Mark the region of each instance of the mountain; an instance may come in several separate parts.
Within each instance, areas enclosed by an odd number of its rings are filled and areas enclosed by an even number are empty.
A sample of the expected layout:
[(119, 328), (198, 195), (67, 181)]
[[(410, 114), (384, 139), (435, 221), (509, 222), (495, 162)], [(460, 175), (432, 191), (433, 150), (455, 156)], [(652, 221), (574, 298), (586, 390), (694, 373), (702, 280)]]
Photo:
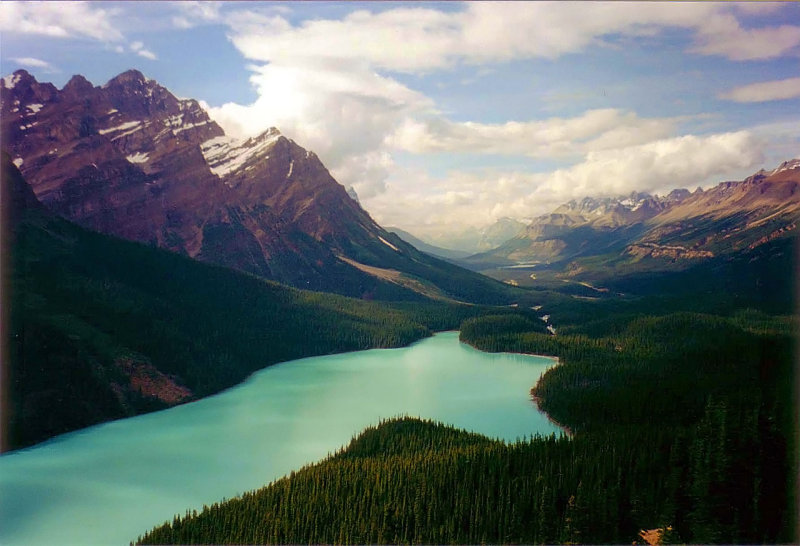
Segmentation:
[(740, 182), (725, 182), (705, 191), (700, 190), (670, 207), (653, 218), (646, 233), (626, 249), (626, 253), (634, 257), (663, 255), (677, 259), (720, 255), (744, 249), (752, 249), (777, 238), (796, 234), (797, 223), (800, 218), (800, 158), (783, 163), (772, 171), (762, 170)]
[(467, 253), (467, 255), (489, 251), (499, 246), (509, 239), (518, 235), (527, 225), (515, 219), (507, 217), (499, 218), (495, 223), (480, 228), (476, 227), (470, 227), (462, 230), (429, 237), (430, 244), (445, 248)]
[(624, 197), (596, 199), (589, 197), (562, 205), (551, 213), (535, 219), (523, 234), (507, 241), (494, 251), (470, 257), (463, 262), (476, 269), (527, 265), (576, 275), (605, 268), (616, 273), (622, 270), (655, 270), (684, 267), (690, 263), (736, 252), (751, 250), (771, 240), (794, 235), (800, 215), (800, 160), (795, 159), (784, 163), (772, 171), (762, 170), (741, 182), (725, 182), (704, 191), (699, 188), (693, 192), (684, 189), (674, 190), (664, 197), (635, 192)]
[(551, 263), (576, 257), (589, 252), (596, 252), (600, 249), (613, 248), (621, 242), (625, 242), (640, 232), (643, 223), (675, 203), (685, 198), (688, 192), (684, 190), (676, 190), (664, 198), (637, 192), (616, 198), (597, 198), (587, 197), (579, 201), (572, 200), (556, 209), (551, 213), (534, 219), (521, 233), (505, 242), (492, 251), (471, 257), (464, 262), (477, 265), (491, 263), (501, 265)]
[(438, 302), (388, 303), (363, 301), (336, 295), (298, 290), (228, 268), (202, 263), (171, 252), (86, 230), (54, 214), (41, 205), (7, 154), (2, 154), (2, 202), (5, 227), (3, 270), (3, 364), (3, 421), (0, 451), (22, 447), (92, 424), (160, 409), (216, 393), (245, 379), (250, 373), (274, 363), (308, 356), (378, 347), (399, 347), (429, 335), (432, 330), (455, 329), (463, 319), (485, 312), (481, 306)]
[(408, 232), (396, 227), (385, 228), (390, 232), (393, 233), (422, 252), (441, 258), (449, 260), (456, 260), (468, 257), (472, 253), (464, 251), (455, 250), (439, 247), (425, 242)]
[(158, 246), (202, 261), (217, 264), (296, 286), (365, 298), (418, 300), (425, 297), (507, 303), (511, 297), (508, 287), (430, 257), (381, 228), (331, 175), (316, 155), (272, 129), (254, 137), (239, 140), (228, 137), (194, 99), (178, 99), (164, 87), (133, 69), (96, 88), (80, 75), (72, 78), (61, 91), (21, 70), (0, 80), (2, 148), (9, 153), (45, 207), (84, 227), (123, 238)]
[(499, 219), (494, 223), (481, 229), (479, 232), (480, 237), (477, 244), (478, 251), (486, 251), (497, 247), (504, 242), (522, 233), (528, 225), (511, 217), (504, 217)]

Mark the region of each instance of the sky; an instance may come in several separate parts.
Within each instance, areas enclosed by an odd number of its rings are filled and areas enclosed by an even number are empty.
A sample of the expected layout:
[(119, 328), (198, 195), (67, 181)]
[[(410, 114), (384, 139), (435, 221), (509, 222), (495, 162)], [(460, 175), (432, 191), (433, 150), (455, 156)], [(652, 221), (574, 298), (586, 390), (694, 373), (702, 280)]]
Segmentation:
[(678, 187), (694, 188), (742, 178), (800, 155), (800, 3), (612, 2), (444, 2), (298, 2), (0, 2), (0, 68), (4, 76), (20, 68), (60, 88), (76, 73), (99, 85), (134, 67), (181, 97), (198, 99), (229, 135), (245, 137), (275, 127), (302, 146), (316, 152), (340, 184), (354, 187), (364, 208), (382, 225), (400, 227), (429, 241), (445, 245), (458, 234), (486, 226), (503, 217), (529, 219), (583, 196), (618, 196), (635, 190), (662, 194)]

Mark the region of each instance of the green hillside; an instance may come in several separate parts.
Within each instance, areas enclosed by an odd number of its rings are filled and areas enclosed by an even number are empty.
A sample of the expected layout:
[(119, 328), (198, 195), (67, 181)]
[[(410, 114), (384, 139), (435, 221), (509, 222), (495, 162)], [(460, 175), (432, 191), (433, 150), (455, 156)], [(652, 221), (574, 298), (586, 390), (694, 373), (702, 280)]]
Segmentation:
[[(11, 298), (5, 297), (9, 359), (4, 396), (7, 402), (4, 450), (30, 445), (56, 435), (110, 419), (134, 415), (202, 397), (238, 383), (254, 371), (274, 363), (302, 357), (378, 347), (398, 347), (430, 335), (431, 331), (456, 328), (463, 318), (484, 312), (479, 307), (426, 301), (386, 304), (293, 289), (225, 268), (203, 264), (169, 252), (87, 231), (42, 210), (16, 169), (6, 161), (4, 184), (10, 258), (5, 263)], [(385, 282), (381, 296), (389, 299), (403, 289)]]

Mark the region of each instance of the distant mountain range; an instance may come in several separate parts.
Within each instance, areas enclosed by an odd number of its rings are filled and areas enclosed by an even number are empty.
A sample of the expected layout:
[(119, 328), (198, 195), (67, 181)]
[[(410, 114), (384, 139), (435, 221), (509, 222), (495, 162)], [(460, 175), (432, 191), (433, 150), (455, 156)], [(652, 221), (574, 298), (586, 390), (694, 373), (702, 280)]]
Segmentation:
[(528, 265), (576, 275), (602, 266), (611, 269), (669, 269), (717, 256), (753, 249), (771, 240), (795, 235), (800, 214), (800, 160), (794, 159), (783, 163), (772, 171), (762, 170), (741, 182), (725, 182), (706, 190), (675, 190), (663, 197), (636, 192), (616, 198), (586, 198), (564, 204), (551, 213), (537, 218), (518, 236), (507, 241), (493, 250), (460, 261), (475, 269)]
[(376, 224), (344, 187), (335, 181), (316, 155), (272, 129), (242, 141), (228, 137), (194, 99), (178, 99), (164, 87), (135, 70), (124, 72), (98, 88), (81, 76), (75, 76), (60, 90), (48, 83), (40, 83), (23, 69), (0, 80), (2, 145), (45, 206), (60, 215), (93, 230), (161, 247), (210, 263), (219, 264), (298, 287), (339, 293), (355, 297), (402, 300), (432, 298), (507, 303), (511, 297), (508, 287), (422, 253)]
[[(317, 156), (272, 128), (255, 137), (239, 140), (228, 137), (194, 99), (178, 99), (163, 86), (132, 69), (98, 87), (76, 75), (60, 90), (21, 70), (0, 80), (2, 144), (46, 208), (87, 228), (160, 247), (198, 259), (300, 287), (364, 298), (407, 300), (430, 298), (488, 303), (508, 303), (516, 299), (512, 289), (433, 257), (440, 256), (479, 271), (524, 265), (575, 275), (597, 268), (669, 269), (795, 234), (800, 207), (800, 160), (788, 161), (772, 171), (760, 171), (742, 182), (726, 182), (708, 190), (676, 190), (662, 197), (637, 192), (617, 198), (588, 198), (568, 203), (526, 225), (508, 217), (487, 228), (466, 233), (449, 250), (385, 230), (358, 204), (357, 197), (335, 181)], [(482, 253), (464, 257), (466, 249)]]
[[(527, 227), (526, 223), (510, 217), (502, 217), (492, 224), (482, 227), (470, 227), (459, 231), (455, 231), (435, 237), (424, 238), (426, 243), (436, 248), (441, 248), (465, 253), (469, 255), (489, 251), (499, 246), (506, 241), (520, 234)], [(438, 256), (444, 256), (441, 254), (433, 253)], [(414, 236), (419, 240), (418, 236)]]
[(427, 243), (408, 232), (399, 228), (393, 227), (388, 227), (387, 230), (396, 235), (406, 242), (412, 245), (419, 250), (437, 257), (443, 258), (449, 260), (456, 260), (466, 258), (474, 253), (461, 250), (457, 250), (440, 247), (432, 244)]

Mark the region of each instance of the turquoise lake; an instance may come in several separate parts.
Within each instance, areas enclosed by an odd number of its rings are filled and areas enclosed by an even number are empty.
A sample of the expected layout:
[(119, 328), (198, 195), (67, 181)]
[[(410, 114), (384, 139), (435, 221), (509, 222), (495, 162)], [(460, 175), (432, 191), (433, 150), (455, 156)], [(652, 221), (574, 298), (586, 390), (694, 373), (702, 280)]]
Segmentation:
[(483, 353), (458, 342), (457, 332), (446, 332), (401, 349), (382, 349), (305, 359), (279, 364), (256, 373), (242, 384), (217, 395), (168, 410), (91, 427), (0, 457), (0, 545), (126, 544), (155, 525), (186, 511), (259, 487), (332, 453), (369, 425), (399, 415), (421, 416), (508, 441), (560, 431), (534, 405), (528, 391), (553, 363), (552, 359), (524, 355)]

